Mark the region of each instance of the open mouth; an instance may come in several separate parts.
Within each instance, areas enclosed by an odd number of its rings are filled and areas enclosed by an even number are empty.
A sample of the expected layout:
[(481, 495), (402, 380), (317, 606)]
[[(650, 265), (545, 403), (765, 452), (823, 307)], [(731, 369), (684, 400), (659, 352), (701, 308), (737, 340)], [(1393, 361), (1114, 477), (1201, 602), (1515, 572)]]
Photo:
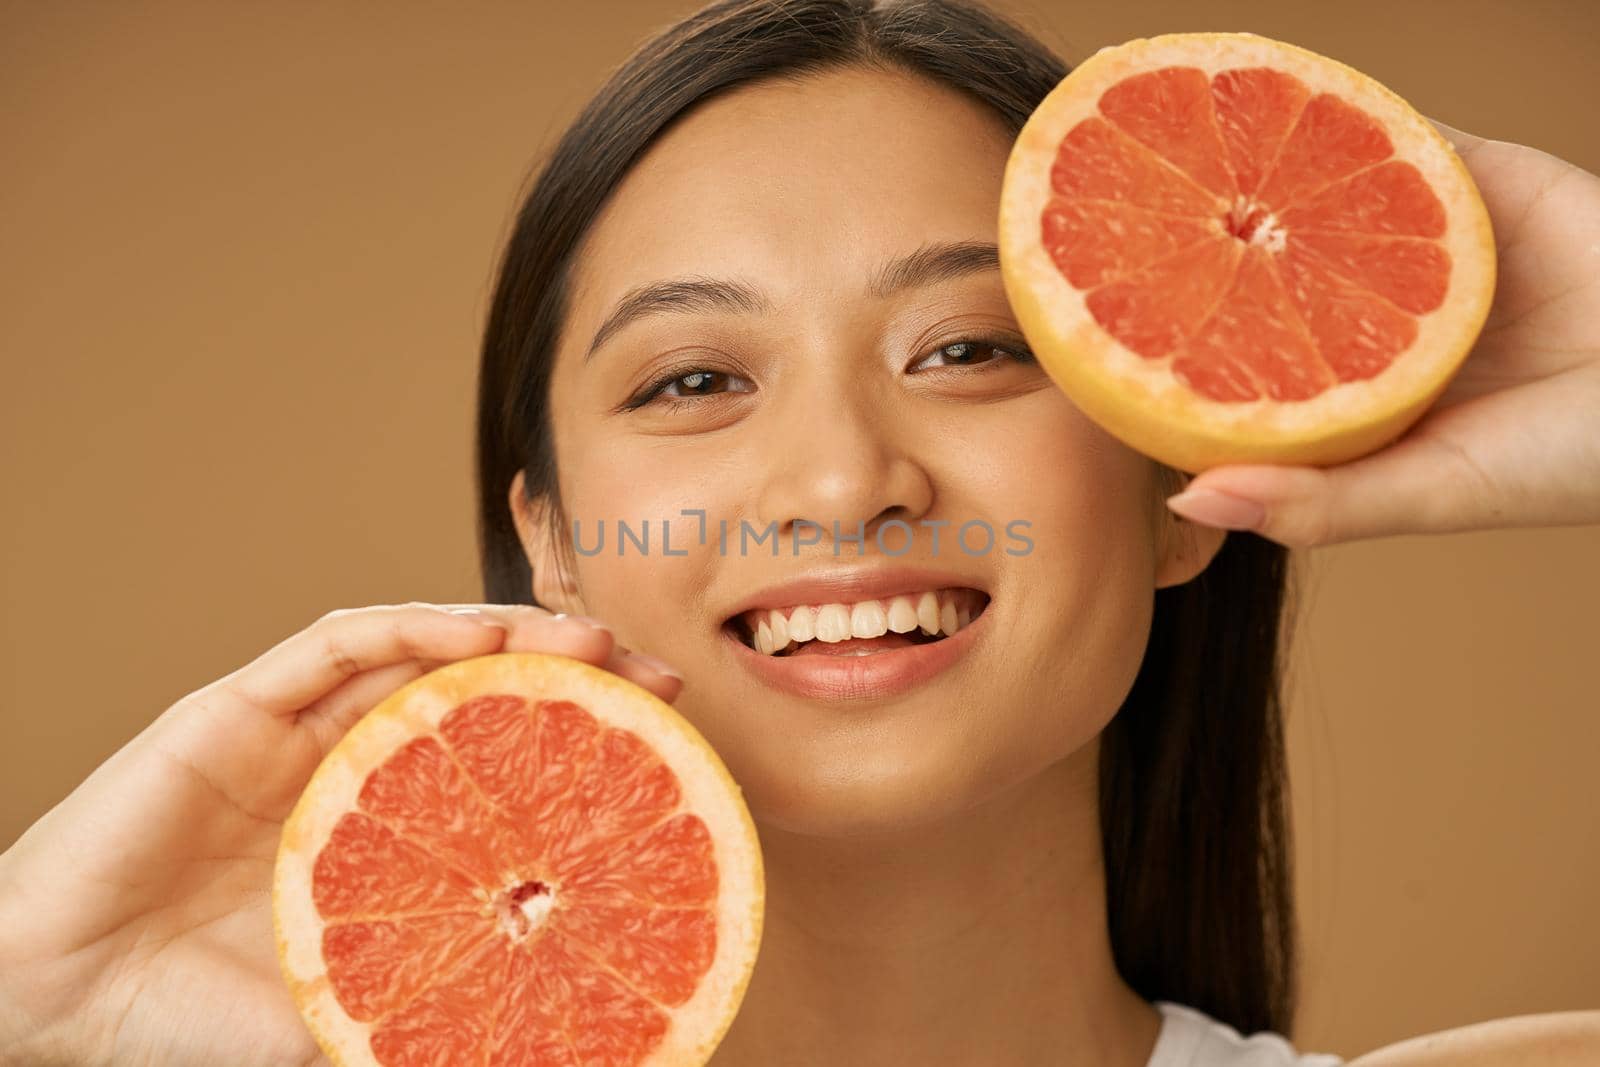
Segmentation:
[(779, 609), (761, 609), (740, 613), (725, 621), (723, 628), (732, 637), (759, 654), (774, 657), (818, 655), (849, 656), (868, 655), (916, 645), (937, 643), (959, 632), (982, 614), (989, 602), (988, 595), (974, 588), (954, 587), (859, 601), (795, 605)]

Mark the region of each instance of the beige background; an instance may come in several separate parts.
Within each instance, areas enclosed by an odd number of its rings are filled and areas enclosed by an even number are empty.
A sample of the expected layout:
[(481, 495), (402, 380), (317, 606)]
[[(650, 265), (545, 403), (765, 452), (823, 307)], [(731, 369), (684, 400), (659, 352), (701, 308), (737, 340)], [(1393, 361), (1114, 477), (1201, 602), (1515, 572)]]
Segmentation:
[[(648, 31), (693, 6), (674, 2), (578, 5), (45, 3), (0, 1), (0, 320), (4, 607), (0, 622), (0, 844), (6, 843), (162, 708), (335, 607), (416, 599), (477, 600), (469, 451), (474, 363), (493, 261), (527, 170), (613, 65)], [(1386, 540), (1313, 552), (1294, 674), (1293, 749), (1306, 955), (1302, 1043), (1348, 1054), (1408, 1034), (1505, 1014), (1600, 1005), (1600, 809), (1592, 782), (1600, 729), (1592, 672), (1600, 645), (1600, 529), (1589, 527)], [(1600, 5), (1571, 2), (1095, 3), (1009, 2), (1072, 63), (1105, 44), (1177, 29), (1249, 30), (1309, 46), (1376, 76), (1430, 116), (1479, 134), (1529, 143), (1600, 171), (1594, 109), (1600, 78), (1586, 51), (1600, 38)]]

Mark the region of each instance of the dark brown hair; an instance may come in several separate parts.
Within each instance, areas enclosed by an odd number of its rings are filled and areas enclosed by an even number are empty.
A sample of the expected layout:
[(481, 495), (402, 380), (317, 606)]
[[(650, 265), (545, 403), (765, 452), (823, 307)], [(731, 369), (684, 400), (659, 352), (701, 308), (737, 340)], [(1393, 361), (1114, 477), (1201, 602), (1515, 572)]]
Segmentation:
[[(1206, 571), (1187, 584), (1156, 590), (1152, 631), (1141, 669), (1124, 705), (1102, 735), (1100, 806), (1111, 942), (1118, 969), (1141, 996), (1190, 1004), (1245, 1032), (1291, 1029), (1295, 959), (1280, 694), (1280, 629), (1288, 574), (1285, 549), (1251, 534), (1231, 534)], [(566, 547), (549, 415), (548, 383), (564, 317), (573, 257), (592, 220), (641, 152), (686, 111), (720, 93), (758, 81), (793, 79), (844, 66), (910, 71), (986, 103), (1013, 132), (1070, 69), (1027, 31), (976, 3), (953, 0), (724, 0), (701, 9), (651, 38), (617, 68), (557, 143), (520, 207), (500, 265), (481, 352), (477, 438), (480, 551), (488, 602), (531, 603), (530, 569), (506, 503), (514, 474), (524, 472), (528, 497), (548, 502), (556, 545)], [(1162, 469), (1169, 486), (1178, 473)]]

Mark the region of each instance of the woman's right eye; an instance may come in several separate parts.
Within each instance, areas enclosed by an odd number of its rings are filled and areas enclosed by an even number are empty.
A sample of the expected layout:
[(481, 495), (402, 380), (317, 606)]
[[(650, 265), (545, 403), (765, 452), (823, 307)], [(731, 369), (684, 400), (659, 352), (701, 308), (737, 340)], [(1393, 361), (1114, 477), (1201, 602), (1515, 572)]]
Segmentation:
[[(689, 395), (704, 395), (719, 391), (716, 386), (719, 382), (726, 383), (730, 376), (721, 372), (706, 370), (698, 370), (687, 374), (680, 375), (664, 384), (663, 390), (669, 390), (676, 386), (681, 385), (687, 390)], [(665, 393), (665, 395), (684, 395), (681, 391), (679, 394)]]
[(653, 402), (663, 402), (670, 407), (694, 403), (694, 398), (713, 396), (728, 392), (749, 392), (749, 388), (733, 388), (732, 383), (745, 381), (728, 373), (702, 368), (693, 368), (686, 371), (678, 369), (668, 372), (643, 389), (627, 406), (630, 410), (646, 406)]

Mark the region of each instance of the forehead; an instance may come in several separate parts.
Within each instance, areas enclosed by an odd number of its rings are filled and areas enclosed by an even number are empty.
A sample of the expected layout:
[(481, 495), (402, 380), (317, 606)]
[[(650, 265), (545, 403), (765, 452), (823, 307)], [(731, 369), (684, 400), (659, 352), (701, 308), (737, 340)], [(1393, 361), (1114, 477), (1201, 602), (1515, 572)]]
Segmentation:
[(594, 223), (577, 260), (573, 319), (585, 338), (607, 303), (632, 286), (688, 274), (751, 277), (781, 301), (790, 294), (860, 288), (885, 258), (935, 240), (995, 240), (1001, 180), (1013, 137), (994, 112), (954, 90), (913, 74), (852, 69), (810, 75), (800, 82), (767, 82), (740, 88), (691, 110), (657, 140), (630, 171)]

